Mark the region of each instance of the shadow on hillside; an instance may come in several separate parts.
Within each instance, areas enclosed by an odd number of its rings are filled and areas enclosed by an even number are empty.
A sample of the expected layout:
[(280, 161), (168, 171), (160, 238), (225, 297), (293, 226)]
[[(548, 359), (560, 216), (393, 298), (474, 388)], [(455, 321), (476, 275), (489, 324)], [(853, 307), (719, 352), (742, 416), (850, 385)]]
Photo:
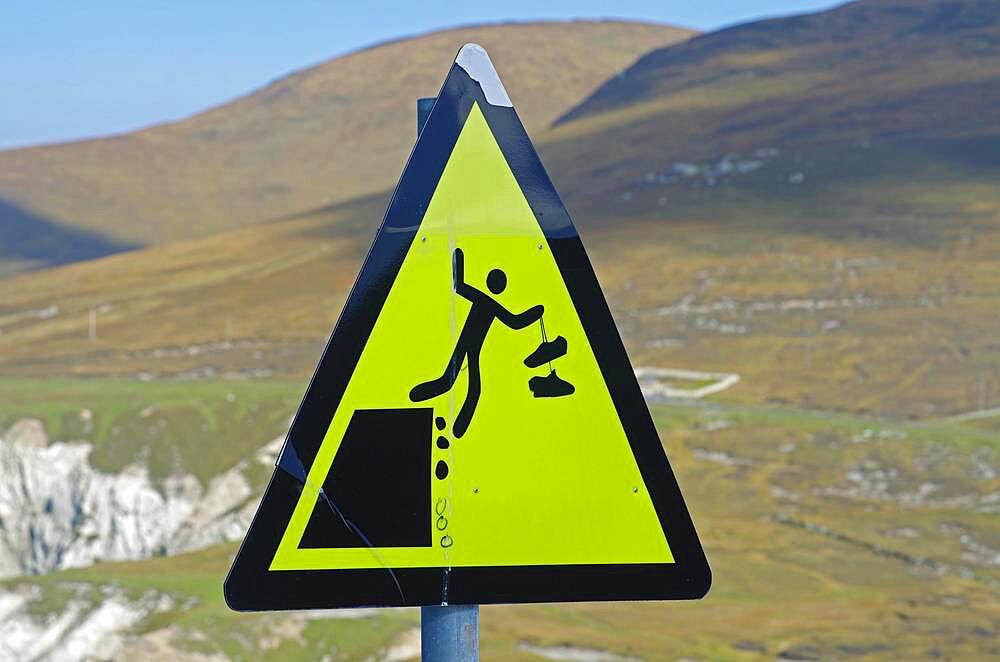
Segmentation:
[(391, 189), (353, 198), (332, 204), (273, 219), (274, 222), (308, 219), (316, 219), (316, 225), (304, 231), (306, 236), (317, 239), (326, 238), (342, 238), (360, 240), (367, 245), (381, 224), (392, 195)]
[(28, 211), (8, 201), (0, 199), (0, 276), (9, 275), (13, 272), (50, 267), (96, 258), (141, 247), (136, 244), (120, 243), (96, 233), (64, 226), (52, 220)]

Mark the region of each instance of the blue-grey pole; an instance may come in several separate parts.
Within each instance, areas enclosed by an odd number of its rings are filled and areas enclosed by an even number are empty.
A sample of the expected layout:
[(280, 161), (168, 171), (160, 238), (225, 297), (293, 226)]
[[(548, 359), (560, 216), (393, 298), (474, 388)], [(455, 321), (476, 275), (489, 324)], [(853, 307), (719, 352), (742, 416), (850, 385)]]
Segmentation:
[(448, 605), (448, 606), (421, 607), (421, 661), (426, 662), (479, 662), (479, 605)]
[[(421, 661), (426, 662), (479, 662), (479, 605), (445, 605), (421, 607)], [(432, 97), (417, 99), (417, 132), (418, 136), (428, 118), (436, 99)]]

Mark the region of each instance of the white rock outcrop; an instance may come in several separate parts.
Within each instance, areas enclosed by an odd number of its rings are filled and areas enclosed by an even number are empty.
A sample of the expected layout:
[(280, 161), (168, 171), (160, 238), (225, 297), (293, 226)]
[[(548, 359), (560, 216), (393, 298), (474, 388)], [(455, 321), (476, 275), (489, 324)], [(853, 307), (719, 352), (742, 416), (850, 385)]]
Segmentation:
[[(243, 463), (216, 477), (204, 488), (193, 475), (176, 475), (154, 483), (144, 465), (132, 465), (115, 474), (98, 471), (88, 462), (93, 446), (82, 442), (50, 442), (40, 421), (24, 418), (0, 436), (0, 577), (43, 573), (62, 568), (85, 566), (96, 561), (130, 560), (193, 549), (240, 537), (246, 530), (257, 503), (251, 486), (243, 475)], [(256, 460), (263, 461), (274, 456), (261, 452)]]

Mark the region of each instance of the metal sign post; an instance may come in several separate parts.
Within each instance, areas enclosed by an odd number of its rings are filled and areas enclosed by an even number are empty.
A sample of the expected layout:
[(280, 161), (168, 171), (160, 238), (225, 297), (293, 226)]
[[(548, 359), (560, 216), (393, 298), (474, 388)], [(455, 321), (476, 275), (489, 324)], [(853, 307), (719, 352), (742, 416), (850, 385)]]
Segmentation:
[[(444, 605), (421, 607), (421, 659), (425, 662), (479, 662), (479, 605)], [(428, 118), (436, 100), (434, 97), (417, 99), (417, 132), (418, 136)]]
[(421, 607), (421, 659), (425, 662), (479, 662), (479, 605), (448, 605), (450, 606)]

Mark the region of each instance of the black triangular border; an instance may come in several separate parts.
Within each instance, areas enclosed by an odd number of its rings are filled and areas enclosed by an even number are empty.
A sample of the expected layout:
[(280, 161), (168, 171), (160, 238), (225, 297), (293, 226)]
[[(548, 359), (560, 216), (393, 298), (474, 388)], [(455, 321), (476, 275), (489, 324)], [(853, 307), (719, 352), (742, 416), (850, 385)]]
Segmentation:
[[(609, 309), (583, 245), (513, 107), (489, 104), (480, 84), (457, 63), (452, 66), (409, 159), (362, 268), (292, 424), (275, 472), (224, 585), (225, 600), (232, 609), (243, 611), (379, 606), (625, 600), (694, 599), (705, 596), (712, 582), (710, 569)], [(478, 104), (547, 239), (596, 356), (672, 552), (675, 563), (547, 566), (422, 568), (353, 570), (268, 571), (270, 564), (299, 497), (305, 479), (401, 264), (414, 238), (460, 132), (474, 103)]]

